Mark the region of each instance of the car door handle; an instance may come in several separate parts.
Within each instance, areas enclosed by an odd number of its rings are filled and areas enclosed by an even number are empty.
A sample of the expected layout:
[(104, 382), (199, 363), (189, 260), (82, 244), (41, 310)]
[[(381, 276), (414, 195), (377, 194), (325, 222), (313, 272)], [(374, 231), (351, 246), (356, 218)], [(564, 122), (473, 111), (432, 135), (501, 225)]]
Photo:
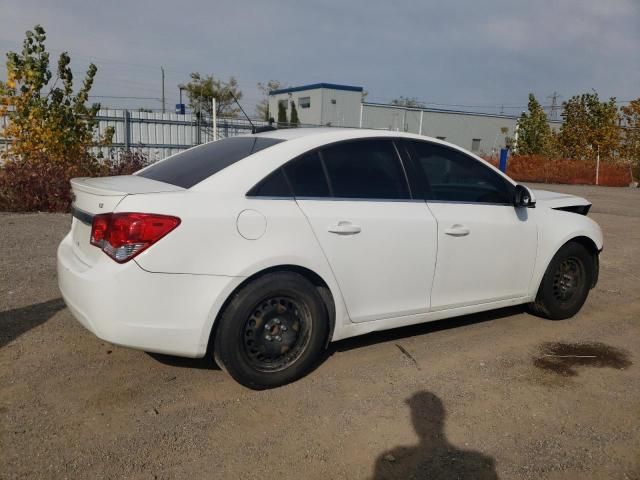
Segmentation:
[(361, 227), (350, 222), (346, 221), (339, 221), (338, 224), (330, 226), (328, 229), (329, 232), (341, 235), (350, 235), (357, 234), (361, 232)]
[(444, 233), (451, 236), (465, 236), (469, 234), (470, 233), (470, 229), (458, 224), (456, 224), (446, 229), (445, 228)]

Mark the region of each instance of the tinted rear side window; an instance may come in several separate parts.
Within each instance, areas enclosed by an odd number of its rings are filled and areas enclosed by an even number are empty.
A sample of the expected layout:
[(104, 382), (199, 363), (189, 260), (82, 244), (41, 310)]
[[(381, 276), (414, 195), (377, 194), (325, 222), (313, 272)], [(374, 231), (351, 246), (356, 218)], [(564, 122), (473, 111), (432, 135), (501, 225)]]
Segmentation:
[(164, 161), (158, 162), (137, 175), (186, 188), (191, 187), (238, 161), (244, 159), (250, 155), (283, 141), (279, 139), (256, 137), (235, 137), (224, 139), (182, 152)]
[(326, 197), (330, 196), (330, 192), (318, 152), (312, 152), (294, 160), (285, 165), (284, 169), (294, 191), (295, 197)]
[(281, 167), (266, 177), (247, 193), (247, 196), (254, 197), (252, 196), (267, 197), (292, 197), (293, 195)]
[(392, 142), (388, 140), (364, 140), (342, 143), (325, 148), (322, 152), (322, 156), (335, 197), (373, 199), (406, 199), (410, 198), (405, 176), (398, 156)]

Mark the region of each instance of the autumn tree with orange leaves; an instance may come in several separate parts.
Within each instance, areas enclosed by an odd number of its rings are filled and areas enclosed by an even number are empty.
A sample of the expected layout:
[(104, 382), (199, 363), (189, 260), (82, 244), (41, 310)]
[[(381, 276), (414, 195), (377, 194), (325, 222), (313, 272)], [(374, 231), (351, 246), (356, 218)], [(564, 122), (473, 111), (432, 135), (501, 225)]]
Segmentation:
[(580, 160), (593, 159), (598, 155), (604, 160), (613, 160), (619, 152), (620, 139), (619, 116), (615, 98), (611, 98), (607, 101), (601, 102), (596, 91), (574, 96), (564, 103), (562, 116), (564, 120), (559, 133), (558, 138), (561, 155), (566, 158), (572, 158)]
[(635, 177), (637, 180), (640, 176), (640, 97), (630, 102), (621, 108), (622, 131), (621, 136), (621, 153), (631, 164), (635, 172)]
[[(5, 116), (9, 120), (0, 135), (10, 142), (8, 150), (2, 152), (2, 164), (0, 168), (0, 210), (65, 210), (70, 203), (69, 178), (83, 176), (94, 176), (108, 173), (109, 165), (92, 154), (91, 149), (95, 145), (94, 133), (97, 127), (97, 115), (100, 104), (88, 105), (88, 99), (98, 68), (91, 63), (80, 88), (74, 91), (69, 55), (64, 51), (58, 59), (55, 77), (50, 68), (50, 57), (45, 48), (46, 33), (38, 24), (32, 31), (27, 31), (21, 52), (8, 52), (6, 61), (7, 81), (0, 81), (0, 116)], [(109, 131), (98, 143), (110, 141), (113, 131)]]

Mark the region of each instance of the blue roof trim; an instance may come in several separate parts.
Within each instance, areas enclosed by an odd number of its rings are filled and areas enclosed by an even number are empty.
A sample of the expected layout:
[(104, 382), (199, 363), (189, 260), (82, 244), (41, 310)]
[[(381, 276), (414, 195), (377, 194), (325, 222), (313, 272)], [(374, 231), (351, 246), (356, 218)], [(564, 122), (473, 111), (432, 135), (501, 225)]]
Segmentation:
[(269, 91), (269, 95), (273, 95), (285, 93), (289, 93), (308, 90), (323, 88), (337, 90), (347, 91), (362, 92), (364, 87), (326, 83), (322, 83), (318, 83), (295, 87), (286, 88)]

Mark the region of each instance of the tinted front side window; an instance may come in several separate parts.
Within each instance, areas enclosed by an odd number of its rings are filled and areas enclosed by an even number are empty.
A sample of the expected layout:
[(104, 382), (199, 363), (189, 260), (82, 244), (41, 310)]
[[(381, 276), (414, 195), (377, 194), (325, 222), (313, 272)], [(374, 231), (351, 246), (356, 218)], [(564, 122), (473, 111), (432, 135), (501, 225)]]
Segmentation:
[(512, 196), (514, 187), (504, 178), (477, 160), (453, 149), (425, 142), (412, 142), (413, 154), (417, 166), (425, 176), (430, 191), (426, 192), (426, 199), (448, 201), (456, 201), (486, 203), (511, 203)]
[(331, 184), (334, 196), (346, 198), (398, 199), (405, 199), (410, 197), (403, 170), (392, 141), (388, 140), (366, 140), (341, 143), (324, 149), (321, 153)]
[(312, 152), (294, 160), (285, 165), (284, 170), (294, 191), (295, 196), (300, 197), (328, 197), (330, 194), (329, 189), (319, 156), (317, 152)]
[(185, 188), (189, 188), (236, 162), (245, 158), (252, 154), (283, 141), (278, 139), (259, 137), (235, 137), (224, 139), (201, 146), (187, 150), (151, 166), (138, 174), (139, 176), (179, 186)]

